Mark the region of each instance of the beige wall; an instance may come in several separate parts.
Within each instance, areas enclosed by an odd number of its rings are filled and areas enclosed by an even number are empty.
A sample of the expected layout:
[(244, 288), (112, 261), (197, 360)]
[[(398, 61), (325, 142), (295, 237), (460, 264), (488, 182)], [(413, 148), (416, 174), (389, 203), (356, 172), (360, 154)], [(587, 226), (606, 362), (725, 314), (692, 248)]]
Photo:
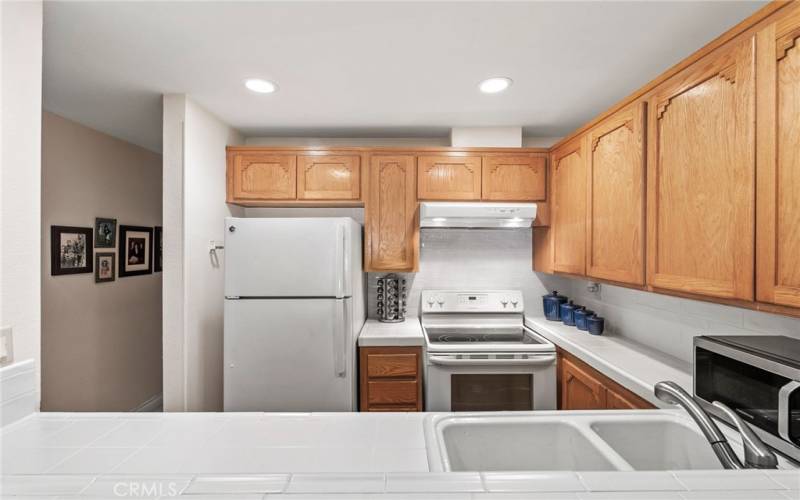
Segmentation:
[(50, 225), (93, 227), (95, 217), (116, 218), (119, 224), (147, 226), (162, 225), (162, 168), (160, 155), (49, 113), (44, 113), (42, 133), (42, 411), (124, 411), (133, 409), (149, 399), (160, 394), (162, 389), (162, 312), (161, 297), (162, 273), (120, 278), (113, 282), (95, 284), (93, 274), (50, 276)]

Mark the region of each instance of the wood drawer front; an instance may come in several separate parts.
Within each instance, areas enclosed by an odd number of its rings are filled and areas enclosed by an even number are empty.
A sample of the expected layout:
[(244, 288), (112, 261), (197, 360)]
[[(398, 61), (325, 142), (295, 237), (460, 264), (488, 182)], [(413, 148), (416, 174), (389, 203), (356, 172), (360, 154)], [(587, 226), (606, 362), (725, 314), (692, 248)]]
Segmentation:
[(418, 384), (417, 380), (411, 381), (382, 381), (368, 381), (368, 402), (370, 406), (375, 405), (402, 405), (411, 406), (417, 404)]
[(430, 200), (481, 200), (481, 156), (419, 156), (418, 161), (418, 198)]
[(360, 198), (361, 170), (361, 159), (359, 155), (300, 155), (297, 161), (297, 199), (314, 200), (356, 200)]
[(409, 353), (405, 354), (367, 354), (367, 375), (370, 379), (379, 378), (397, 378), (399, 377), (416, 378), (418, 374), (418, 368), (419, 360), (416, 353)]
[(546, 197), (546, 158), (530, 156), (504, 156), (485, 156), (483, 160), (482, 185), (482, 199), (493, 201), (543, 201)]
[(235, 154), (232, 159), (231, 172), (231, 197), (235, 200), (294, 200), (296, 196), (296, 156), (290, 155)]

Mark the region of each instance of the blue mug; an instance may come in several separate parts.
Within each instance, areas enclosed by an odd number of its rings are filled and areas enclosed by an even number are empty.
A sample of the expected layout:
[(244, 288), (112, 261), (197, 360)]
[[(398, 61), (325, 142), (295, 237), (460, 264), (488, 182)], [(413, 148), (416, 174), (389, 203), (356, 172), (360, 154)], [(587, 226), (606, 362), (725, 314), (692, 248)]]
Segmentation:
[(594, 314), (594, 312), (585, 308), (581, 308), (574, 311), (574, 317), (575, 325), (579, 330), (586, 331), (588, 330), (588, 326), (587, 319)]
[(572, 300), (568, 302), (560, 305), (560, 316), (563, 323), (568, 326), (575, 326), (574, 316), (574, 312), (576, 307), (581, 307), (574, 304)]
[(604, 318), (598, 316), (595, 314), (587, 318), (587, 324), (589, 333), (595, 335), (602, 335), (604, 330)]
[(546, 319), (552, 321), (558, 321), (561, 319), (560, 312), (560, 306), (567, 301), (567, 297), (560, 295), (559, 296), (557, 291), (553, 291), (552, 293), (542, 296), (543, 300), (543, 308)]

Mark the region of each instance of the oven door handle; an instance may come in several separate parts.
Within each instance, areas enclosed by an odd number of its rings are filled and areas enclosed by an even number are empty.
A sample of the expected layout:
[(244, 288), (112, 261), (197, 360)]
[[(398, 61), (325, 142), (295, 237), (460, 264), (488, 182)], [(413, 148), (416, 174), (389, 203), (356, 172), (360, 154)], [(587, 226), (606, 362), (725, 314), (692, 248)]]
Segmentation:
[(783, 386), (779, 391), (778, 412), (778, 429), (780, 437), (789, 442), (792, 442), (789, 435), (789, 424), (790, 418), (789, 399), (792, 393), (800, 387), (800, 382), (792, 380)]
[(514, 358), (508, 359), (474, 359), (466, 358), (460, 359), (448, 356), (439, 356), (433, 355), (428, 358), (432, 364), (447, 366), (537, 366), (551, 364), (556, 360), (555, 355), (541, 356), (533, 357), (525, 359)]

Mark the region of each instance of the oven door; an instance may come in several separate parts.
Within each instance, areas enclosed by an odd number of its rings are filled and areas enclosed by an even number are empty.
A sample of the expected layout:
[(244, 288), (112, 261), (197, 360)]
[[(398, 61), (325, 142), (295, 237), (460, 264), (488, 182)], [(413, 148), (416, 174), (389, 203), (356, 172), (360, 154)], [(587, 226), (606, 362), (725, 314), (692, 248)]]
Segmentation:
[(498, 353), (428, 353), (426, 367), (426, 411), (513, 411), (552, 410), (556, 408), (556, 354)]

